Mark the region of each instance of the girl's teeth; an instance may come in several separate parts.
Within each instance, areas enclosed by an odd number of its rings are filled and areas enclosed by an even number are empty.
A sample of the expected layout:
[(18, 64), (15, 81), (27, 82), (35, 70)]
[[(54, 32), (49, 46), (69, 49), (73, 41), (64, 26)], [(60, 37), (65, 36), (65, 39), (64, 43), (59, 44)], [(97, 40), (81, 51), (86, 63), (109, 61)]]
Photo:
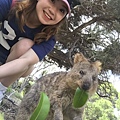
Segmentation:
[(46, 13), (45, 12), (46, 17), (51, 20), (51, 17)]

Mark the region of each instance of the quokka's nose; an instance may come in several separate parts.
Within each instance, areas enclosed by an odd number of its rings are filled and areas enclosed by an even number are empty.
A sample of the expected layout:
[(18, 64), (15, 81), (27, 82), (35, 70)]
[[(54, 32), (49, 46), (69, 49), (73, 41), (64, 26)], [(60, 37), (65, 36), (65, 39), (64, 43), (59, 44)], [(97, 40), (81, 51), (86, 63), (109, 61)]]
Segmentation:
[(88, 82), (84, 82), (82, 86), (82, 89), (85, 90), (89, 90), (90, 86), (90, 83)]

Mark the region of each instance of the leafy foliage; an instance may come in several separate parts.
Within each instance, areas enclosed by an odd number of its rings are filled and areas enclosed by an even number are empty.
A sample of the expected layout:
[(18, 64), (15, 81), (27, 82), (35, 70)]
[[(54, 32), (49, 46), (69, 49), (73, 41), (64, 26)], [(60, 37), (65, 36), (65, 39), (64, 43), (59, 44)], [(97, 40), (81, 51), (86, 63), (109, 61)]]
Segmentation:
[(118, 95), (118, 98), (116, 102), (116, 107), (119, 111), (120, 109), (120, 92)]
[(87, 104), (86, 109), (85, 107), (85, 111), (84, 120), (96, 120), (97, 117), (97, 120), (117, 120), (117, 118), (114, 113), (114, 104), (110, 101), (106, 99), (102, 98), (98, 97), (100, 96), (94, 95), (96, 96), (93, 96)]

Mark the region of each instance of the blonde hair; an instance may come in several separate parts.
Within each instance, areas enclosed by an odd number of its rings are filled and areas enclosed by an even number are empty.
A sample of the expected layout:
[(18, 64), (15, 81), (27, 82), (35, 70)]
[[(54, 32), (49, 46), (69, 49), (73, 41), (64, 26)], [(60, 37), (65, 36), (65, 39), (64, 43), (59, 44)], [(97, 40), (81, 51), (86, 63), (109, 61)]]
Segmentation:
[[(19, 2), (19, 0), (17, 0), (15, 4), (12, 8), (9, 14), (8, 18), (11, 18), (11, 16), (15, 15), (17, 19), (17, 20), (20, 30), (24, 32), (23, 26), (25, 25), (25, 21), (27, 21), (31, 18), (29, 18), (31, 13), (36, 9), (37, 0), (23, 0)], [(50, 25), (46, 26), (41, 30), (43, 31), (41, 31), (35, 35), (34, 40), (36, 43), (39, 43), (43, 41), (43, 40), (47, 40), (52, 36), (56, 34), (59, 28), (64, 21), (65, 21), (66, 17), (65, 18), (55, 25)], [(34, 20), (33, 22), (35, 22)]]

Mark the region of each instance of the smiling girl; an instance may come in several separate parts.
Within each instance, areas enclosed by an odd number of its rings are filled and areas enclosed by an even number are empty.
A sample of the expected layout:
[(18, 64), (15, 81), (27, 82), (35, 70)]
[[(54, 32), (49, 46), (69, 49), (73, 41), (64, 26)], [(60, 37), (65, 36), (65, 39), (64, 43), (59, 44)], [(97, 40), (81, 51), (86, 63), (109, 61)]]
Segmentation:
[(72, 0), (19, 0), (0, 0), (0, 22), (2, 23), (0, 33), (0, 63), (3, 63), (0, 67), (0, 99), (1, 101), (4, 96), (4, 94), (8, 86), (10, 85), (19, 78), (21, 77), (25, 77), (31, 73), (33, 69), (34, 64), (35, 64), (40, 61), (53, 49), (56, 42), (54, 35), (56, 34), (58, 29), (63, 22), (64, 22), (67, 15), (70, 14), (70, 7)]

